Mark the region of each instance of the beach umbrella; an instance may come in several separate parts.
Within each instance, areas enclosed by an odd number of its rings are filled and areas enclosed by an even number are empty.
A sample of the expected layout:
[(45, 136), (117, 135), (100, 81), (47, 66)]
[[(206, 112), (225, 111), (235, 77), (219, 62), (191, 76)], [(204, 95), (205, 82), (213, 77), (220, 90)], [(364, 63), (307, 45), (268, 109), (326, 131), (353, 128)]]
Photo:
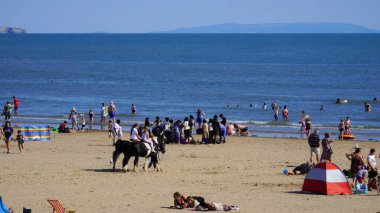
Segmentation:
[(352, 194), (351, 188), (347, 179), (339, 167), (332, 163), (328, 162), (323, 162), (316, 165), (310, 170), (305, 178), (303, 187), (301, 191), (306, 191), (314, 193), (329, 195), (334, 194)]

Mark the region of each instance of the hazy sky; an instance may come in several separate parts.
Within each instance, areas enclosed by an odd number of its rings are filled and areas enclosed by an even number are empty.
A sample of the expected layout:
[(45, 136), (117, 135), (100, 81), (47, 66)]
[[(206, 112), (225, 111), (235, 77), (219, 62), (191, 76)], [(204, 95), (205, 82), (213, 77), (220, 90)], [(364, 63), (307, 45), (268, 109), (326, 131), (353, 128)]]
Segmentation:
[(239, 23), (246, 24), (269, 23), (310, 22), (339, 22), (356, 24), (375, 29), (380, 29), (380, 0), (0, 0), (0, 26), (12, 26), (26, 28), (28, 32), (39, 33), (64, 33), (97, 32), (102, 31), (118, 33), (133, 33), (159, 31), (177, 28), (226, 23)]

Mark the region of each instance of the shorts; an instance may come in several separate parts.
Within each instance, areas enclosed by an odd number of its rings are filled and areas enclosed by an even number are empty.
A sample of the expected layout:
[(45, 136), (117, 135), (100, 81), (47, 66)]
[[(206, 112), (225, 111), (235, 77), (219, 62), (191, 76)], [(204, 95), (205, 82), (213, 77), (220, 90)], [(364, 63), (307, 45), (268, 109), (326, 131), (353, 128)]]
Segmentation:
[(318, 147), (310, 147), (310, 154), (313, 155), (313, 153), (317, 155), (318, 156), (320, 156), (320, 148)]
[(108, 130), (109, 133), (112, 133), (112, 130)]
[(196, 120), (197, 123), (202, 123), (203, 121), (203, 117), (197, 117)]
[(18, 141), (19, 146), (20, 145), (24, 144), (24, 140), (20, 140), (22, 141)]
[(340, 128), (339, 131), (342, 132), (345, 130), (342, 128)]
[(84, 126), (86, 125), (82, 125), (82, 128), (86, 127)]
[(190, 130), (184, 130), (184, 132), (185, 138), (189, 138), (190, 136)]
[(109, 116), (112, 120), (115, 116), (115, 112), (109, 112)]
[(12, 136), (5, 136), (4, 139), (6, 140), (10, 140), (8, 141), (12, 140)]
[(18, 106), (14, 106), (14, 110), (18, 110)]

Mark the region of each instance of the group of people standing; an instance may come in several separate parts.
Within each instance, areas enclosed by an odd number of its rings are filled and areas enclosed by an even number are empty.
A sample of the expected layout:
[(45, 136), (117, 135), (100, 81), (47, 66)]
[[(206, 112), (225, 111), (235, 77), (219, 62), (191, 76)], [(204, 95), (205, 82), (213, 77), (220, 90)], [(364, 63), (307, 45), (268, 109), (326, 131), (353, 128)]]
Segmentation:
[[(276, 101), (271, 104), (271, 107), (274, 113), (274, 121), (277, 122), (278, 122), (279, 118), (279, 112), (281, 109), (281, 107), (277, 105)], [(284, 105), (282, 112), (283, 122), (287, 123), (288, 121), (289, 113), (288, 109), (286, 105)], [(266, 110), (266, 103), (263, 104), (263, 109)]]
[[(375, 149), (370, 149), (366, 162), (364, 157), (363, 156), (361, 148), (360, 149), (357, 145), (352, 153), (346, 153), (346, 155), (347, 159), (351, 161), (350, 170), (348, 175), (353, 177), (353, 186), (357, 188), (357, 184), (367, 184), (368, 190), (378, 190), (378, 175), (376, 159), (375, 153)], [(365, 179), (368, 178), (368, 181)]]

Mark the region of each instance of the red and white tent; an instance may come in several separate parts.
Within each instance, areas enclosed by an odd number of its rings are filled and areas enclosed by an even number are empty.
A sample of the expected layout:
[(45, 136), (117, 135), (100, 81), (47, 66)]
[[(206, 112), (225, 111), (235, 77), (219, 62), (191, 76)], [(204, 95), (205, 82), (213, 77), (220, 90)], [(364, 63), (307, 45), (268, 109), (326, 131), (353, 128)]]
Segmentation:
[(347, 179), (339, 167), (332, 163), (328, 162), (323, 162), (316, 165), (310, 170), (305, 178), (303, 187), (302, 191), (307, 191), (322, 194), (328, 195), (335, 194), (352, 194), (351, 188)]

